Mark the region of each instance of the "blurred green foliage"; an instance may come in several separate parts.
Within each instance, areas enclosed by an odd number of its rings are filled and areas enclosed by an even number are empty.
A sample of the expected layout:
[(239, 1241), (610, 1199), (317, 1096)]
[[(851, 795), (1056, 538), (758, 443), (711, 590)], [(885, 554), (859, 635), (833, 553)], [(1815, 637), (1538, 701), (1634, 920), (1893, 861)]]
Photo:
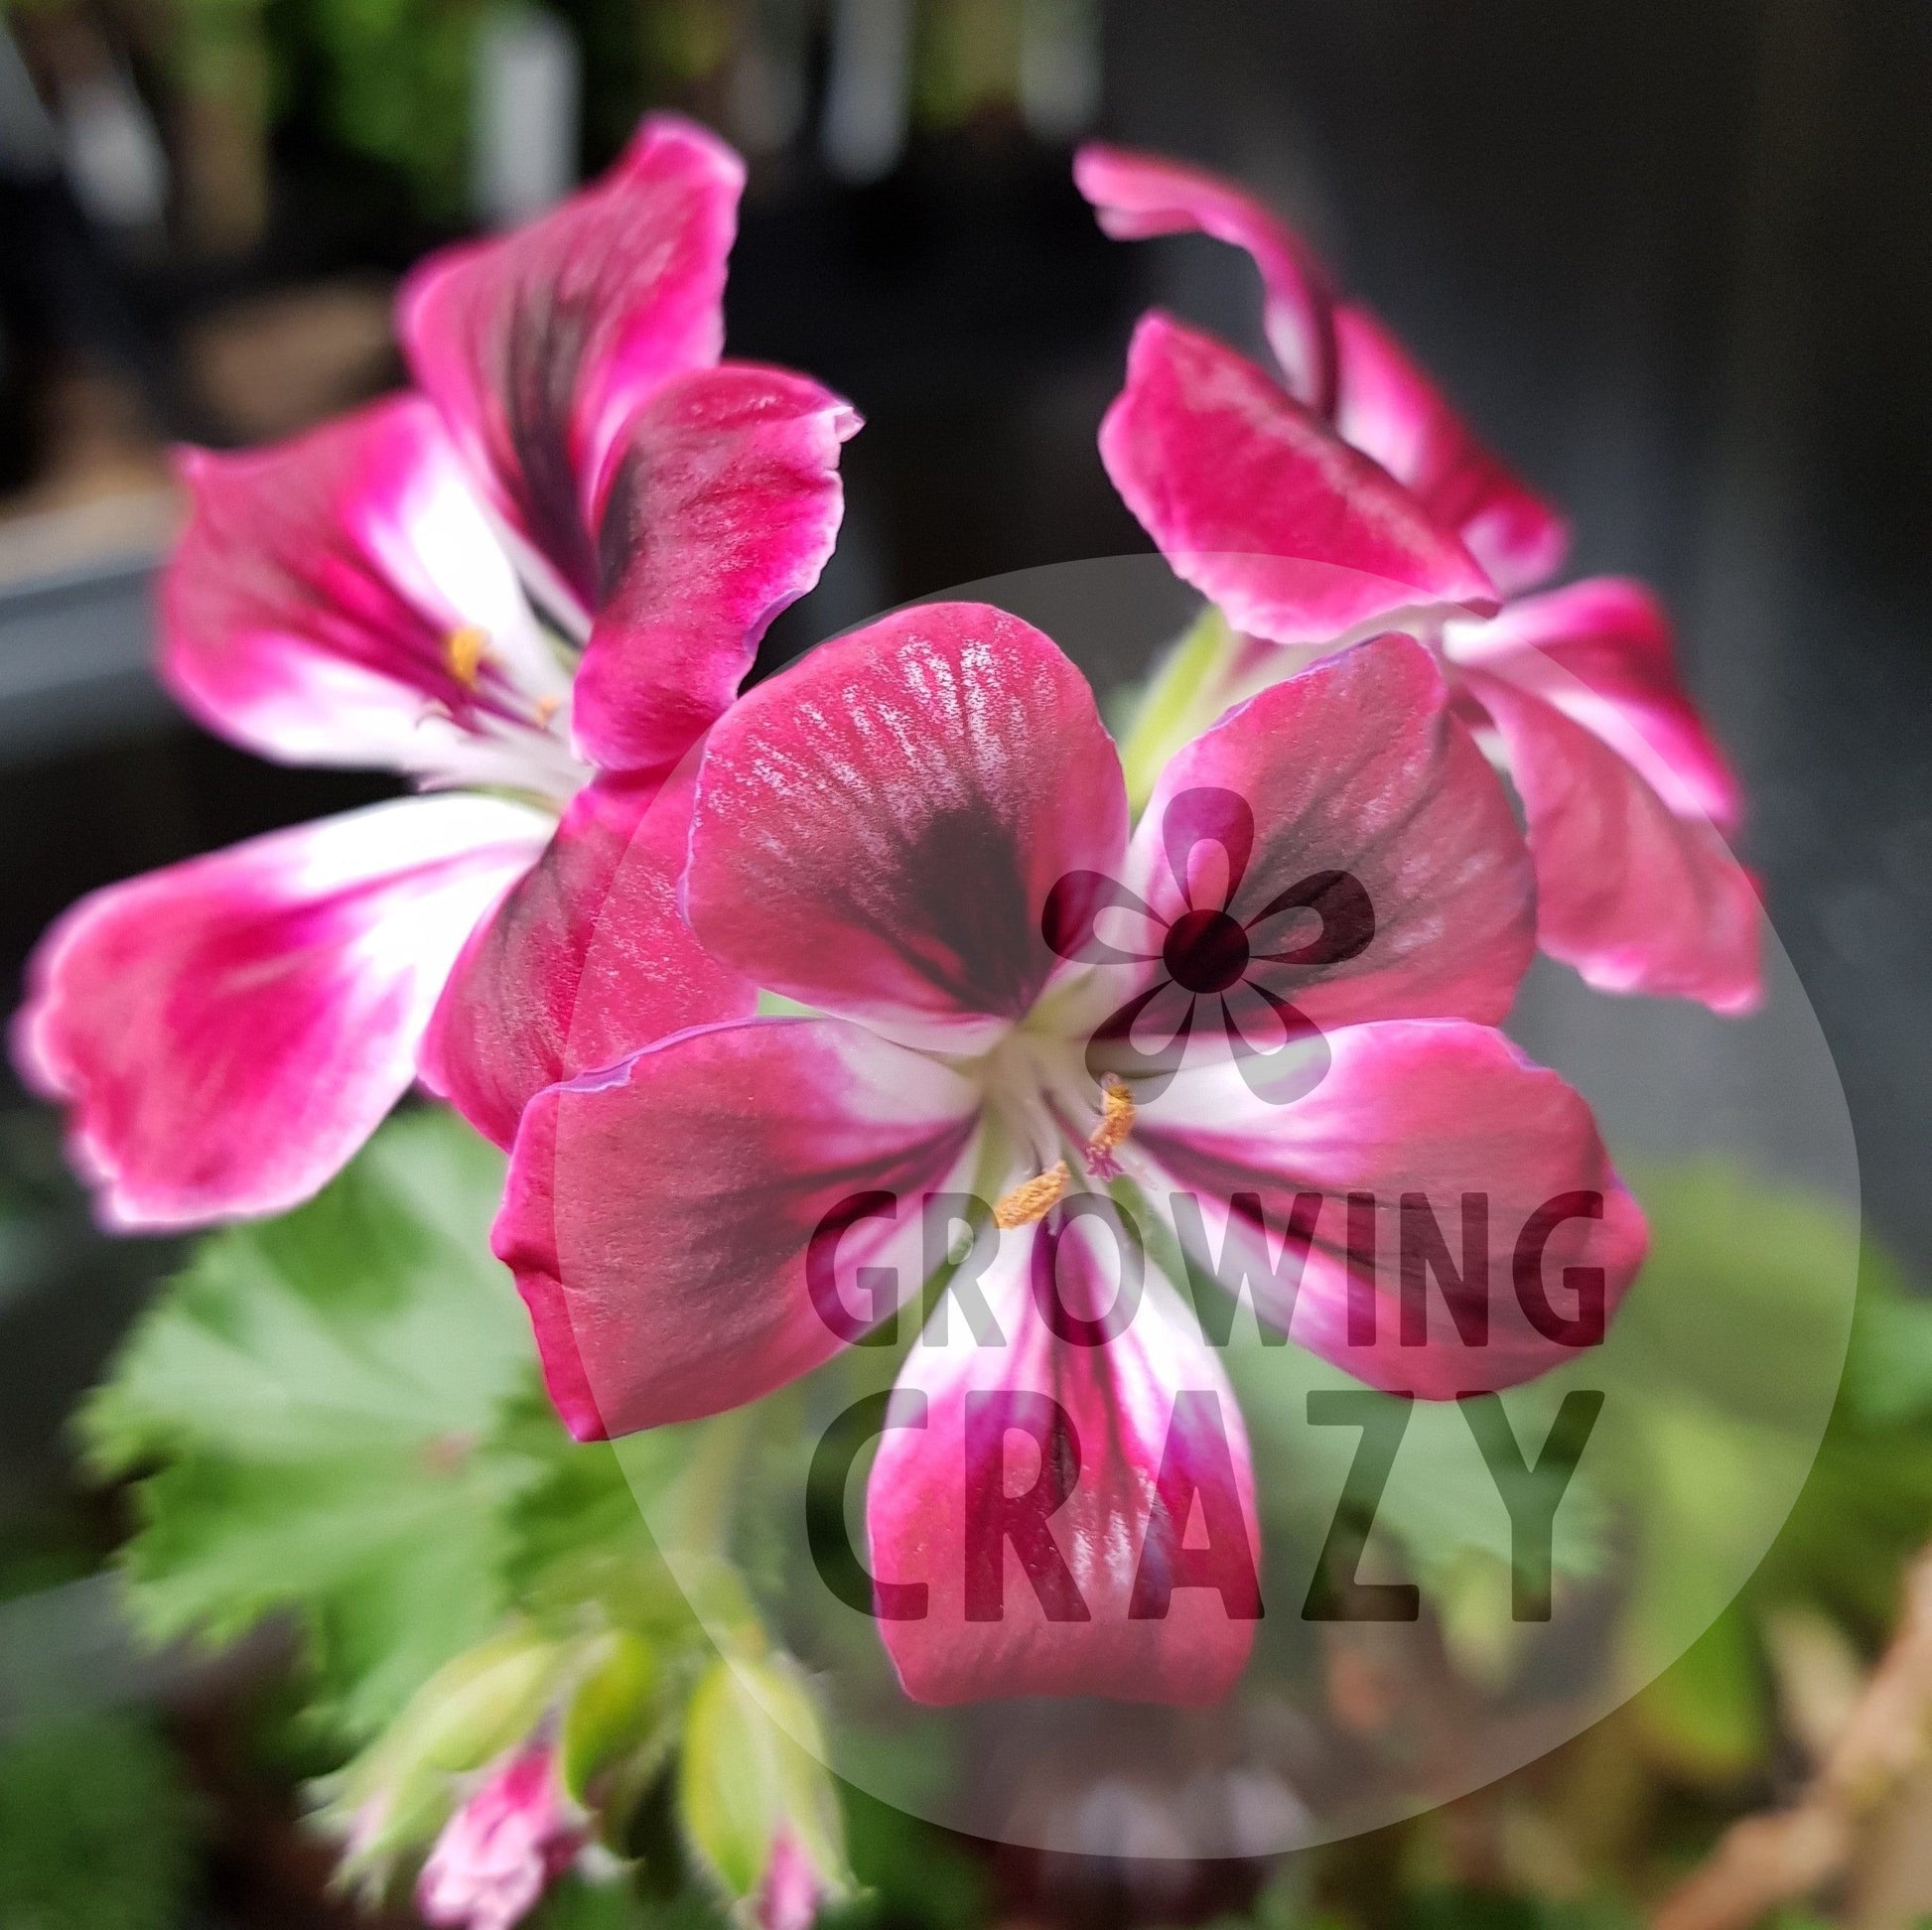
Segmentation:
[[(752, 1885), (779, 1810), (809, 1815), (818, 1796), (777, 1778), (771, 1805), (744, 1808), (743, 1774), (706, 1774), (704, 1752), (678, 1763), (693, 1692), (729, 1693), (694, 1609), (644, 1531), (639, 1499), (716, 1528), (716, 1574), (696, 1583), (708, 1626), (760, 1670), (767, 1652), (751, 1600), (723, 1497), (746, 1489), (744, 1456), (801, 1452), (794, 1410), (657, 1432), (615, 1448), (571, 1443), (540, 1393), (526, 1319), (485, 1245), (502, 1162), (446, 1113), (401, 1116), (322, 1197), (279, 1222), (214, 1234), (138, 1325), (80, 1422), (92, 1470), (131, 1483), (140, 1526), (124, 1558), (130, 1598), (147, 1633), (231, 1638), (271, 1613), (291, 1615), (306, 1634), (305, 1724), (350, 1765), (333, 1786), (339, 1822), (376, 1789), (402, 1793), (378, 1863), (412, 1856), (507, 1735), (553, 1710), (570, 1787), (607, 1816), (606, 1841), (630, 1879), (563, 1882), (542, 1906), (540, 1930), (714, 1930), (726, 1898)], [(1884, 1256), (1866, 1245), (1844, 1382), (1795, 1512), (1749, 1584), (1699, 1641), (1628, 1707), (1549, 1760), (1476, 1797), (1538, 1853), (1472, 1879), (1439, 1814), (1383, 1834), (1366, 1858), (1344, 1845), (1298, 1861), (1238, 1921), (1261, 1930), (1618, 1930), (1741, 1809), (1766, 1799), (1768, 1764), (1792, 1747), (1792, 1656), (1837, 1642), (1853, 1668), (1883, 1644), (1903, 1564), (1932, 1530), (1932, 1314)], [(1707, 1165), (1640, 1179), (1656, 1238), (1648, 1312), (1604, 1377), (1652, 1405), (1644, 1438), (1683, 1465), (1629, 1464), (1649, 1488), (1635, 1517), (1616, 1479), (1580, 1487), (1559, 1573), (1591, 1586), (1601, 1549), (1635, 1519), (1663, 1551), (1705, 1534), (1770, 1437), (1844, 1342), (1844, 1284), (1857, 1230), (1837, 1207)], [(987, 1865), (941, 1833), (848, 1789), (842, 1802), (854, 1894), (826, 1912), (836, 1930), (967, 1930), (990, 1912)], [(1442, 1589), (1475, 1561), (1506, 1565), (1509, 1553), (1472, 1508), (1413, 1516), (1395, 1494), (1384, 1527), (1407, 1562)], [(1750, 1334), (1734, 1360), (1696, 1360), (1697, 1334)], [(151, 1745), (128, 1755), (129, 1774), (156, 1773)], [(1354, 1442), (1315, 1443), (1345, 1461)]]
[(299, 1617), (315, 1670), (314, 1715), (345, 1739), (377, 1730), (437, 1667), (489, 1632), (508, 1605), (506, 1504), (546, 1472), (525, 1442), (498, 1442), (493, 1427), (506, 1402), (527, 1390), (532, 1355), (524, 1313), (486, 1242), (502, 1169), (496, 1152), (446, 1116), (424, 1112), (398, 1120), (319, 1199), (278, 1221), (213, 1235), (130, 1334), (115, 1370), (77, 1417), (89, 1468), (100, 1479), (130, 1476), (141, 1527), (126, 1552), (129, 1597), (142, 1630), (156, 1641), (191, 1633), (225, 1642), (280, 1609)]
[(173, 1752), (148, 1723), (133, 1716), (100, 1714), (44, 1723), (0, 1743), (0, 1930), (172, 1930), (193, 1888), (199, 1865), (202, 1811)]

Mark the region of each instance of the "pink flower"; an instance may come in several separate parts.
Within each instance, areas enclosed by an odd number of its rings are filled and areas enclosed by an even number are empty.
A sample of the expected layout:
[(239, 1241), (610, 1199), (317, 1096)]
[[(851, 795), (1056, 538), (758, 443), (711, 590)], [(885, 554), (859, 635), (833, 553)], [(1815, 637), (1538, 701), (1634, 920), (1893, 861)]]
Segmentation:
[(167, 1226), (286, 1210), (333, 1175), (418, 1075), (504, 1145), (529, 1092), (678, 1027), (747, 1010), (745, 990), (689, 942), (671, 897), (683, 845), (673, 805), (633, 840), (664, 774), (731, 699), (769, 618), (815, 582), (840, 520), (837, 449), (858, 418), (818, 384), (775, 368), (720, 361), (722, 292), (743, 170), (732, 152), (692, 124), (655, 117), (605, 179), (523, 231), (432, 257), (403, 290), (399, 328), (424, 393), (393, 397), (283, 446), (240, 456), (185, 455), (193, 514), (161, 589), (162, 676), (194, 716), (232, 741), (280, 761), (392, 766), (437, 791), (270, 836), (97, 893), (70, 909), (40, 946), (14, 1047), (26, 1076), (71, 1108), (71, 1146), (111, 1224)]
[[(1120, 1170), (1176, 1231), (1232, 1279), (1246, 1255), (1264, 1318), (1364, 1379), (1436, 1398), (1520, 1381), (1562, 1357), (1550, 1320), (1500, 1300), (1483, 1333), (1397, 1334), (1414, 1206), (1480, 1195), (1503, 1252), (1562, 1199), (1540, 1258), (1553, 1281), (1594, 1276), (1605, 1310), (1634, 1274), (1644, 1236), (1582, 1099), (1496, 1033), (1532, 949), (1529, 861), (1500, 784), (1458, 720), (1432, 654), (1396, 635), (1336, 654), (1233, 711), (1175, 758), (1133, 835), (1119, 762), (1084, 680), (1044, 634), (991, 607), (945, 604), (908, 610), (820, 648), (735, 705), (708, 736), (696, 781), (683, 902), (698, 940), (723, 966), (813, 1011), (696, 1027), (536, 1097), (523, 1115), (494, 1240), (530, 1307), (553, 1398), (581, 1437), (646, 1428), (751, 1402), (817, 1366), (898, 1306), (943, 1259), (954, 1230), (927, 1202), (971, 1188), (996, 1201), (963, 1274), (904, 1364), (869, 1492), (883, 1635), (908, 1694), (933, 1703), (1035, 1691), (1208, 1702), (1239, 1675), (1254, 1631), (1256, 1526), (1246, 1438), (1226, 1374), (1174, 1284), (1116, 1249), (1137, 1244), (1094, 1175)], [(1193, 1025), (1200, 1053), (1156, 1077), (1108, 1019), (1166, 980), (1202, 980), (1237, 941), (1201, 919), (1228, 912), (1249, 978), (1318, 1031), (1325, 1069), (1258, 1091), (1228, 1032), (1267, 1025), (1272, 1001)], [(992, 1620), (982, 1596), (1003, 1590), (1002, 1534), (1028, 1571)], [(1190, 800), (1214, 792), (1247, 801), (1247, 818), (1204, 821)], [(1035, 1467), (1022, 1518), (1001, 1512), (1026, 1455)], [(1182, 1540), (1195, 1502), (1210, 1532), (1205, 1556)]]
[(1219, 605), (1242, 632), (1283, 645), (1319, 645), (1396, 622), (1438, 637), (1473, 722), (1502, 749), (1526, 811), (1539, 892), (1540, 946), (1604, 991), (1693, 997), (1725, 1014), (1752, 1010), (1761, 997), (1759, 909), (1752, 884), (1721, 840), (1741, 815), (1738, 785), (1678, 681), (1668, 623), (1653, 599), (1636, 584), (1601, 578), (1496, 609), (1558, 569), (1568, 543), (1563, 521), (1476, 440), (1436, 387), (1364, 306), (1337, 298), (1302, 240), (1255, 201), (1214, 175), (1159, 158), (1092, 144), (1076, 157), (1075, 176), (1108, 232), (1124, 238), (1199, 230), (1247, 250), (1263, 276), (1265, 325), (1281, 377), (1157, 311), (1143, 318), (1130, 350), (1127, 384), (1101, 428), (1101, 452), (1116, 487), (1179, 574)]
[(567, 1869), (588, 1839), (585, 1822), (561, 1789), (553, 1749), (536, 1743), (503, 1758), (445, 1826), (423, 1867), (416, 1890), (417, 1905), (426, 1923), (461, 1930), (509, 1930), (533, 1908), (546, 1886)]

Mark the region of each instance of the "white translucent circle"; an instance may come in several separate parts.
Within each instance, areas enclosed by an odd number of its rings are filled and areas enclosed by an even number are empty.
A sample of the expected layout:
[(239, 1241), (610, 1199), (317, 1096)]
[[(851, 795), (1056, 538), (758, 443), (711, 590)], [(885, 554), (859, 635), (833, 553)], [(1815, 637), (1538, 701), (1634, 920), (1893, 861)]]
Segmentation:
[[(1510, 1511), (1458, 1405), (1416, 1402), (1367, 1532), (1357, 1583), (1414, 1585), (1422, 1607), (1414, 1621), (1311, 1619), (1310, 1591), (1362, 1433), (1309, 1421), (1308, 1393), (1356, 1383), (1295, 1345), (1261, 1345), (1247, 1320), (1224, 1357), (1251, 1435), (1262, 1536), (1263, 1619), (1238, 1689), (1207, 1710), (1086, 1699), (1021, 1699), (933, 1710), (903, 1696), (871, 1616), (833, 1594), (808, 1548), (806, 1477), (814, 1448), (853, 1401), (891, 1385), (898, 1352), (858, 1347), (747, 1413), (698, 1426), (728, 1473), (729, 1542), (768, 1629), (803, 1661), (825, 1703), (831, 1767), (869, 1794), (956, 1831), (1044, 1851), (1186, 1858), (1281, 1853), (1375, 1829), (1482, 1786), (1576, 1735), (1652, 1681), (1711, 1626), (1758, 1566), (1803, 1486), (1831, 1411), (1847, 1347), (1858, 1270), (1859, 1169), (1844, 1093), (1815, 1013), (1781, 944), (1766, 930), (1764, 1008), (1740, 1021), (1683, 1002), (1607, 998), (1539, 957), (1507, 1028), (1530, 1056), (1562, 1073), (1592, 1105), (1618, 1168), (1652, 1221), (1652, 1256), (1600, 1346), (1501, 1399), (1515, 1439), (1533, 1462), (1567, 1393), (1601, 1393), (1601, 1412), (1554, 1518), (1550, 1618), (1516, 1619)], [(995, 603), (1045, 629), (1108, 700), (1142, 676), (1200, 607), (1158, 557), (1054, 565), (962, 587), (945, 599)], [(661, 1455), (619, 1448), (652, 1532), (701, 1615), (715, 1619), (720, 1519), (660, 1490)], [(850, 1547), (863, 1553), (864, 1454), (843, 1497)]]

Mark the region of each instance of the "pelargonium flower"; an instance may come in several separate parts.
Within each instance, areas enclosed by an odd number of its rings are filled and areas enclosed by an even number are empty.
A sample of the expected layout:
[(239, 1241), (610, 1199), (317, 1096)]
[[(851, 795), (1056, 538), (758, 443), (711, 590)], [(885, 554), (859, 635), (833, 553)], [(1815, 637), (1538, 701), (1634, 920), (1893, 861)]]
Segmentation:
[[(1582, 1099), (1496, 1033), (1533, 947), (1530, 863), (1501, 785), (1452, 710), (1441, 668), (1419, 642), (1389, 635), (1337, 654), (1238, 707), (1175, 758), (1133, 835), (1119, 760), (1084, 680), (1046, 635), (989, 606), (949, 603), (908, 610), (821, 647), (736, 704), (708, 734), (696, 777), (683, 904), (699, 944), (744, 979), (810, 1010), (695, 1027), (538, 1095), (523, 1114), (494, 1240), (530, 1307), (552, 1395), (574, 1433), (591, 1437), (694, 1418), (755, 1400), (820, 1364), (897, 1307), (945, 1256), (952, 1208), (986, 1241), (907, 1357), (869, 1492), (883, 1634), (907, 1692), (928, 1702), (1034, 1691), (1211, 1701), (1240, 1673), (1252, 1635), (1255, 1519), (1246, 1440), (1227, 1376), (1175, 1288), (1150, 1261), (1135, 1305), (1110, 1246), (1127, 1235), (1102, 1180), (1117, 1172), (1196, 1249), (1259, 1255), (1260, 1316), (1366, 1380), (1435, 1398), (1511, 1384), (1563, 1357), (1549, 1322), (1499, 1303), (1481, 1334), (1397, 1331), (1417, 1195), (1447, 1211), (1479, 1194), (1496, 1238), (1511, 1243), (1555, 1200), (1591, 1201), (1545, 1227), (1551, 1278), (1594, 1276), (1610, 1307), (1636, 1268), (1644, 1235)], [(1130, 1035), (1108, 1040), (1106, 1022), (1176, 962), (1125, 918), (1173, 930), (1209, 898), (1253, 938), (1258, 982), (1321, 1033), (1322, 1076), (1257, 1092), (1226, 1043), (1149, 1078)], [(978, 1563), (973, 1496), (1002, 1495), (1001, 1457), (1011, 1431), (1033, 1433), (1054, 1513), (997, 1620), (978, 1596), (1001, 1585), (1001, 1541)], [(1247, 801), (1246, 851), (1168, 831), (1210, 791)], [(1204, 1585), (1182, 1537), (1196, 1497), (1228, 1560)], [(1119, 956), (1088, 960), (1096, 934)]]
[(71, 1145), (112, 1224), (161, 1227), (287, 1209), (333, 1174), (419, 1074), (504, 1145), (531, 1090), (668, 1030), (748, 1009), (745, 992), (687, 939), (670, 895), (683, 844), (672, 807), (635, 835), (666, 771), (732, 697), (771, 617), (816, 581), (841, 516), (837, 447), (858, 425), (849, 406), (809, 379), (775, 368), (721, 360), (723, 286), (744, 171), (732, 152), (693, 124), (651, 118), (607, 178), (518, 233), (435, 255), (404, 286), (398, 326), (422, 391), (385, 400), (282, 446), (238, 456), (185, 455), (192, 516), (161, 587), (161, 676), (194, 717), (244, 748), (286, 762), (391, 766), (436, 791), (279, 833), (97, 893), (69, 911), (39, 948), (14, 1049), (29, 1080), (71, 1107)]
[(1677, 678), (1668, 623), (1652, 596), (1626, 580), (1594, 579), (1498, 608), (1500, 592), (1516, 598), (1559, 568), (1568, 542), (1562, 519), (1477, 441), (1438, 389), (1363, 305), (1337, 298), (1309, 248), (1265, 207), (1226, 181), (1162, 158), (1091, 144), (1076, 157), (1075, 178), (1110, 233), (1126, 238), (1198, 230), (1247, 250), (1263, 277), (1265, 330), (1280, 376), (1158, 311), (1143, 318), (1130, 350), (1127, 383), (1101, 429), (1101, 455), (1122, 496), (1175, 568), (1251, 638), (1315, 647), (1397, 621), (1438, 639), (1473, 722), (1501, 747), (1525, 808), (1539, 887), (1540, 945), (1604, 991), (1693, 997), (1725, 1014), (1751, 1010), (1761, 998), (1759, 909), (1752, 884), (1722, 842), (1742, 812), (1737, 782)]
[(564, 1791), (553, 1746), (535, 1742), (513, 1752), (496, 1764), (444, 1828), (422, 1869), (416, 1891), (416, 1903), (426, 1923), (456, 1930), (511, 1930), (535, 1905), (546, 1887), (567, 1869), (589, 1840), (588, 1820)]

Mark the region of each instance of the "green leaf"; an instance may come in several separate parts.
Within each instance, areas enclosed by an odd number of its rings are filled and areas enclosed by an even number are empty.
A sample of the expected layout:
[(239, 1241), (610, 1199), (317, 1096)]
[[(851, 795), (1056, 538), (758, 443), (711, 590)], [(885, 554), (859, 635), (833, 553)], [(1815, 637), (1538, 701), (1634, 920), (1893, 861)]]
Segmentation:
[(561, 1724), (560, 1753), (563, 1783), (574, 1798), (588, 1805), (592, 1799), (594, 1780), (619, 1757), (634, 1750), (650, 1723), (658, 1681), (656, 1658), (647, 1642), (628, 1630), (614, 1630), (600, 1640), (570, 1701)]
[(424, 1111), (396, 1118), (319, 1198), (280, 1221), (213, 1234), (136, 1328), (106, 1383), (78, 1419), (89, 1465), (101, 1477), (135, 1476), (141, 1527), (124, 1559), (133, 1610), (150, 1637), (234, 1638), (269, 1613), (291, 1611), (307, 1635), (320, 1721), (346, 1740), (366, 1737), (394, 1716), (437, 1667), (490, 1633), (508, 1604), (506, 1506), (543, 1472), (524, 1445), (492, 1438), (501, 1408), (532, 1381), (533, 1351), (524, 1314), (486, 1241), (503, 1172), (499, 1156), (448, 1113)]
[(775, 1656), (715, 1661), (697, 1685), (688, 1708), (677, 1793), (684, 1830), (700, 1861), (731, 1898), (751, 1897), (758, 1889), (780, 1832), (787, 1832), (830, 1893), (849, 1887), (839, 1810), (832, 1780), (823, 1763), (824, 1748), (817, 1711), (796, 1670)]
[(1761, 1758), (1770, 1741), (1770, 1710), (1765, 1678), (1747, 1620), (1734, 1606), (1724, 1613), (1698, 1640), (1636, 1698), (1632, 1711), (1652, 1748), (1676, 1771), (1692, 1779), (1728, 1780), (1744, 1775)]
[(852, 1865), (861, 1893), (850, 1902), (829, 1908), (821, 1920), (827, 1930), (873, 1930), (874, 1926), (917, 1926), (919, 1930), (974, 1930), (988, 1922), (991, 1905), (990, 1885), (984, 1864), (967, 1854), (956, 1838), (847, 1784), (842, 1789)]
[(169, 1930), (180, 1921), (199, 1861), (200, 1821), (197, 1804), (171, 1751), (147, 1725), (125, 1716), (64, 1720), (23, 1733), (0, 1750), (0, 1924), (11, 1930)]

